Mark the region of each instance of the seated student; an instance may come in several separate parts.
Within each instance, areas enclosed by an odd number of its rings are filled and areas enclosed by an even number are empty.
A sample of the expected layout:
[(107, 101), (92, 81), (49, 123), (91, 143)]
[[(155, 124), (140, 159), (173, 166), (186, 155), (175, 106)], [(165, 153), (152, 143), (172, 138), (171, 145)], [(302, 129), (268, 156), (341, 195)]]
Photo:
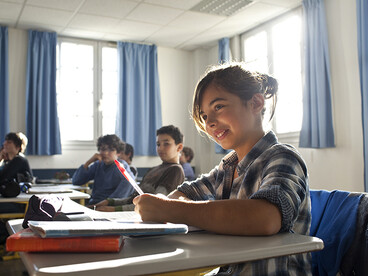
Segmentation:
[[(161, 165), (151, 168), (144, 176), (140, 184), (140, 187), (144, 192), (156, 194), (158, 193), (166, 195), (177, 188), (176, 187), (184, 181), (184, 173), (182, 168), (179, 163), (179, 155), (183, 146), (183, 136), (178, 128), (171, 125), (162, 127), (156, 131), (157, 139), (157, 152), (162, 161)], [(130, 211), (134, 210), (134, 205), (132, 201), (137, 194), (135, 191), (129, 197), (123, 198), (113, 198), (111, 197), (97, 204), (96, 205), (98, 211)]]
[(131, 170), (135, 177), (137, 177), (138, 172), (136, 167), (132, 165), (132, 160), (134, 156), (134, 149), (132, 145), (128, 143), (125, 143), (125, 146), (123, 151), (118, 152), (118, 158), (127, 162)]
[(191, 167), (190, 163), (192, 160), (194, 156), (194, 154), (193, 150), (189, 147), (184, 146), (180, 156), (180, 163), (182, 166), (184, 171), (185, 179), (189, 181), (191, 181), (195, 179), (196, 178), (192, 167)]
[(0, 160), (2, 164), (0, 171), (0, 181), (14, 179), (18, 181), (18, 177), (25, 178), (23, 177), (29, 178), (31, 181), (33, 177), (32, 171), (29, 165), (28, 161), (22, 153), (25, 151), (26, 146), (26, 142), (22, 139), (26, 139), (24, 134), (19, 132), (17, 133), (11, 132), (6, 135), (3, 147), (0, 153)]
[[(269, 75), (247, 71), (242, 63), (231, 63), (211, 68), (203, 78), (198, 82), (193, 99), (192, 117), (198, 129), (205, 133), (225, 149), (232, 149), (211, 172), (191, 182), (185, 182), (167, 197), (147, 194), (140, 195), (134, 199), (135, 211), (139, 213), (143, 221), (182, 223), (220, 234), (235, 235), (271, 235), (283, 232), (292, 232), (304, 235), (309, 235), (311, 220), (311, 210), (307, 168), (303, 159), (294, 147), (279, 143), (274, 132), (264, 130), (263, 125), (266, 98), (273, 101), (273, 112), (276, 104), (277, 81)], [(224, 266), (220, 270), (220, 275), (311, 275), (311, 253), (304, 253)]]
[[(33, 175), (27, 159), (22, 154), (25, 150), (27, 144), (25, 135), (19, 132), (17, 133), (11, 132), (6, 135), (4, 143), (2, 148), (0, 152), (0, 160), (1, 164), (0, 171), (0, 182), (8, 180), (14, 179), (18, 182), (23, 182), (25, 179), (29, 181), (33, 180)], [(0, 203), (0, 213), (24, 213), (25, 209), (25, 205), (23, 204), (12, 203)], [(5, 240), (8, 235), (5, 226), (5, 222), (1, 220), (0, 225), (0, 244), (4, 243)]]
[[(120, 173), (114, 162), (117, 158), (117, 153), (122, 145), (120, 138), (113, 134), (99, 137), (97, 144), (98, 153), (96, 153), (82, 165), (77, 169), (72, 178), (72, 183), (75, 185), (82, 185), (91, 180), (94, 180), (91, 198), (88, 205), (92, 205), (108, 197), (125, 197), (131, 194), (134, 190), (132, 186)], [(127, 163), (123, 160), (119, 160), (123, 165), (127, 172), (134, 177)]]

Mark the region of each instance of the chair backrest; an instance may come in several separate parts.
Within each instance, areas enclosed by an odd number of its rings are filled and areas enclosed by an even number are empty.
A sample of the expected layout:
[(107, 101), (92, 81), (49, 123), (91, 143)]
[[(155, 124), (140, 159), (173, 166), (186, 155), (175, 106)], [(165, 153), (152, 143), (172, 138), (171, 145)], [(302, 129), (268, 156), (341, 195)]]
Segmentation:
[(312, 270), (314, 275), (336, 275), (339, 271), (342, 260), (344, 256), (351, 246), (356, 235), (356, 225), (358, 208), (361, 200), (362, 194), (336, 190), (332, 191), (318, 190), (310, 190), (311, 200), (311, 206), (312, 218), (310, 235), (321, 238), (324, 242), (324, 250), (312, 253)]

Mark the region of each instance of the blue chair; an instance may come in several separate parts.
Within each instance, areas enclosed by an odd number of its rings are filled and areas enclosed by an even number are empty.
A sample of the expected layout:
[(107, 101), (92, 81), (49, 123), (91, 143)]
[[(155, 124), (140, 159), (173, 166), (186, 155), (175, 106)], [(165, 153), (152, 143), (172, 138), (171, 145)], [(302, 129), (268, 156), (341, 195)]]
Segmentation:
[(342, 275), (368, 275), (367, 242), (368, 198), (364, 193), (352, 193), (345, 191), (340, 191), (310, 190), (312, 219), (310, 235), (321, 238), (324, 242), (324, 250), (312, 253), (312, 274), (321, 276), (328, 275), (335, 276), (338, 272)]

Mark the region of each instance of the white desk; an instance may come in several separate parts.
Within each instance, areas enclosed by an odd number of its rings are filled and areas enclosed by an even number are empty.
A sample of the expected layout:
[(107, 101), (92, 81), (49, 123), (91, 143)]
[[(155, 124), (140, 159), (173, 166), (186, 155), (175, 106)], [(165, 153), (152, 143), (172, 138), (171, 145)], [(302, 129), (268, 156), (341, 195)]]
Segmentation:
[[(19, 253), (30, 275), (103, 275), (131, 275), (150, 274), (193, 269), (204, 267), (211, 267), (231, 263), (235, 263), (298, 253), (323, 249), (323, 242), (317, 238), (288, 233), (265, 237), (249, 237), (222, 235), (218, 235), (206, 232), (194, 232), (184, 235), (174, 235), (131, 238), (126, 238), (124, 246), (119, 253), (84, 254), (30, 253)], [(13, 233), (21, 229), (22, 220), (10, 220), (7, 225), (9, 233)], [(84, 207), (79, 209), (91, 214), (96, 213), (96, 217), (101, 217), (102, 212), (95, 212)], [(105, 213), (107, 218), (115, 215), (113, 213)], [(73, 205), (69, 210), (77, 211)]]
[(87, 192), (91, 190), (88, 186), (82, 186), (70, 184), (55, 184), (49, 183), (47, 184), (33, 184), (31, 189), (29, 190), (33, 191), (37, 191), (38, 190), (42, 192), (45, 191), (55, 192), (60, 191), (75, 190), (85, 192)]
[(91, 195), (78, 191), (74, 190), (70, 190), (67, 192), (60, 192), (59, 193), (57, 189), (44, 189), (39, 193), (35, 193), (29, 194), (21, 192), (17, 197), (12, 197), (8, 198), (0, 196), (0, 203), (9, 202), (14, 202), (23, 203), (28, 202), (31, 196), (33, 195), (37, 195), (54, 194), (61, 197), (66, 197), (75, 200), (85, 199), (89, 199)]

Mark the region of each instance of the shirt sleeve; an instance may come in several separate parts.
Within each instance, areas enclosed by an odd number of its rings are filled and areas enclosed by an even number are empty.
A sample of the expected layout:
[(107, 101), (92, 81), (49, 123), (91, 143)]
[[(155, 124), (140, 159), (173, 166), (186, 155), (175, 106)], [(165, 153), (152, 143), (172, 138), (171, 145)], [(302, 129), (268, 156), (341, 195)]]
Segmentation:
[(172, 166), (167, 169), (164, 174), (162, 178), (160, 179), (160, 183), (155, 190), (155, 194), (159, 193), (164, 194), (166, 195), (175, 190), (178, 186), (179, 185), (183, 183), (184, 179), (184, 175), (183, 170), (181, 167), (177, 166)]
[(73, 185), (83, 185), (94, 178), (96, 170), (97, 165), (96, 162), (92, 164), (86, 169), (85, 169), (83, 165), (80, 166), (73, 175), (72, 180)]
[(194, 181), (190, 182), (185, 182), (176, 189), (185, 194), (189, 199), (194, 200), (216, 200), (216, 189), (213, 183), (216, 183), (216, 179), (219, 177), (223, 177), (223, 173), (219, 173), (218, 165), (207, 174), (205, 174), (198, 178)]
[(279, 209), (282, 215), (282, 224), (280, 232), (290, 231), (299, 214), (300, 214), (302, 206), (306, 206), (305, 201), (308, 197), (307, 194), (309, 190), (308, 185), (308, 180), (306, 167), (301, 157), (291, 151), (279, 150), (269, 160), (263, 170), (263, 175), (259, 190), (250, 197), (252, 199), (264, 199), (276, 205)]

